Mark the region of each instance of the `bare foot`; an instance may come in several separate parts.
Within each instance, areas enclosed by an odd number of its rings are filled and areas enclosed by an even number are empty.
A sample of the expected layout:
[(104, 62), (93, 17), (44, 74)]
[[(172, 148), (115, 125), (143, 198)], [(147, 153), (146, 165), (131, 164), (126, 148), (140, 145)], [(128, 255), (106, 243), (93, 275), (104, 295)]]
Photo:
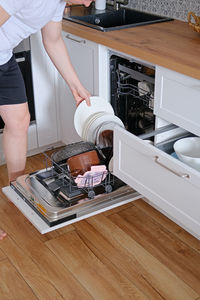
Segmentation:
[(4, 236), (5, 238), (7, 234), (2, 230), (0, 228), (0, 240), (3, 240)]

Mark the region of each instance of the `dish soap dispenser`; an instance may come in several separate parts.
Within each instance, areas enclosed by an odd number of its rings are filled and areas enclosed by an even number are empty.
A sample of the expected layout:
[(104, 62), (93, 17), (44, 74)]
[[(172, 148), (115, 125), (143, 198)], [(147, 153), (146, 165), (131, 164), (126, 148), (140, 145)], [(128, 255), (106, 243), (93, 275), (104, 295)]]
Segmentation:
[(95, 0), (95, 9), (100, 10), (105, 10), (106, 6), (106, 0)]

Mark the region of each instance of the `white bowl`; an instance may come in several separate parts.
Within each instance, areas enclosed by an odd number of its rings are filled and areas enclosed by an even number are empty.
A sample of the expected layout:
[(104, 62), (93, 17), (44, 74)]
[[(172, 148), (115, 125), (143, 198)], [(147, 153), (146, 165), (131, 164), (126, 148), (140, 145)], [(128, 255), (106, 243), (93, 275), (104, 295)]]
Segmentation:
[(200, 137), (187, 137), (189, 138), (184, 138), (179, 140), (174, 143), (174, 149), (179, 159), (183, 162), (199, 171), (200, 171)]
[(110, 114), (114, 115), (114, 111), (110, 103), (103, 99), (103, 98), (96, 96), (92, 96), (94, 97), (90, 97), (91, 106), (86, 105), (86, 101), (82, 101), (78, 106), (75, 112), (74, 119), (74, 125), (77, 132), (80, 137), (82, 137), (82, 134), (84, 131), (85, 126), (87, 126), (87, 120), (90, 120), (92, 115), (102, 112), (110, 113)]

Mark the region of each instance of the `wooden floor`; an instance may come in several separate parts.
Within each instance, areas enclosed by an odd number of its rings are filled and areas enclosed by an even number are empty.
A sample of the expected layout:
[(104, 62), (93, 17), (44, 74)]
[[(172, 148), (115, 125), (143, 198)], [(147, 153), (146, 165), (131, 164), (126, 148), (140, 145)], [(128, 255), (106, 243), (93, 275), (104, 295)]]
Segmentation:
[[(77, 300), (88, 299), (112, 300), (123, 299), (200, 299), (200, 242), (147, 204), (140, 200), (69, 226), (42, 236), (15, 207), (12, 203), (8, 202), (5, 196), (1, 192), (0, 197), (0, 227), (7, 231), (8, 235), (0, 244), (0, 300), (21, 300), (44, 299), (48, 300), (73, 299)], [(43, 167), (43, 158), (41, 154), (28, 159), (27, 173)], [(5, 166), (0, 166), (0, 187), (5, 186), (7, 182)]]

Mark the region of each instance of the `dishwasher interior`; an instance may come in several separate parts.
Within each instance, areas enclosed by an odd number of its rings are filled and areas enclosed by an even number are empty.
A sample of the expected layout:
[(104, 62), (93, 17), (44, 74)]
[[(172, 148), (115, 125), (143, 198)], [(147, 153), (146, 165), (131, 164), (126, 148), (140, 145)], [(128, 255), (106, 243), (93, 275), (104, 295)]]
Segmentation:
[(126, 130), (137, 136), (154, 130), (155, 126), (155, 117), (153, 113), (154, 99), (155, 73), (155, 68), (152, 66), (127, 57), (119, 56), (111, 52), (110, 57), (110, 90), (111, 104), (113, 107), (116, 115), (121, 119), (125, 126)]
[(184, 130), (173, 124), (170, 124), (154, 115), (155, 81), (155, 76), (156, 74), (155, 67), (145, 62), (119, 54), (117, 54), (113, 51), (110, 51), (110, 93), (111, 105), (112, 105), (116, 116), (118, 116), (122, 121), (126, 130), (144, 140), (148, 140), (148, 142), (154, 144), (154, 146), (167, 153), (177, 158), (176, 154), (174, 153), (173, 144), (180, 138), (194, 136), (193, 134)]

